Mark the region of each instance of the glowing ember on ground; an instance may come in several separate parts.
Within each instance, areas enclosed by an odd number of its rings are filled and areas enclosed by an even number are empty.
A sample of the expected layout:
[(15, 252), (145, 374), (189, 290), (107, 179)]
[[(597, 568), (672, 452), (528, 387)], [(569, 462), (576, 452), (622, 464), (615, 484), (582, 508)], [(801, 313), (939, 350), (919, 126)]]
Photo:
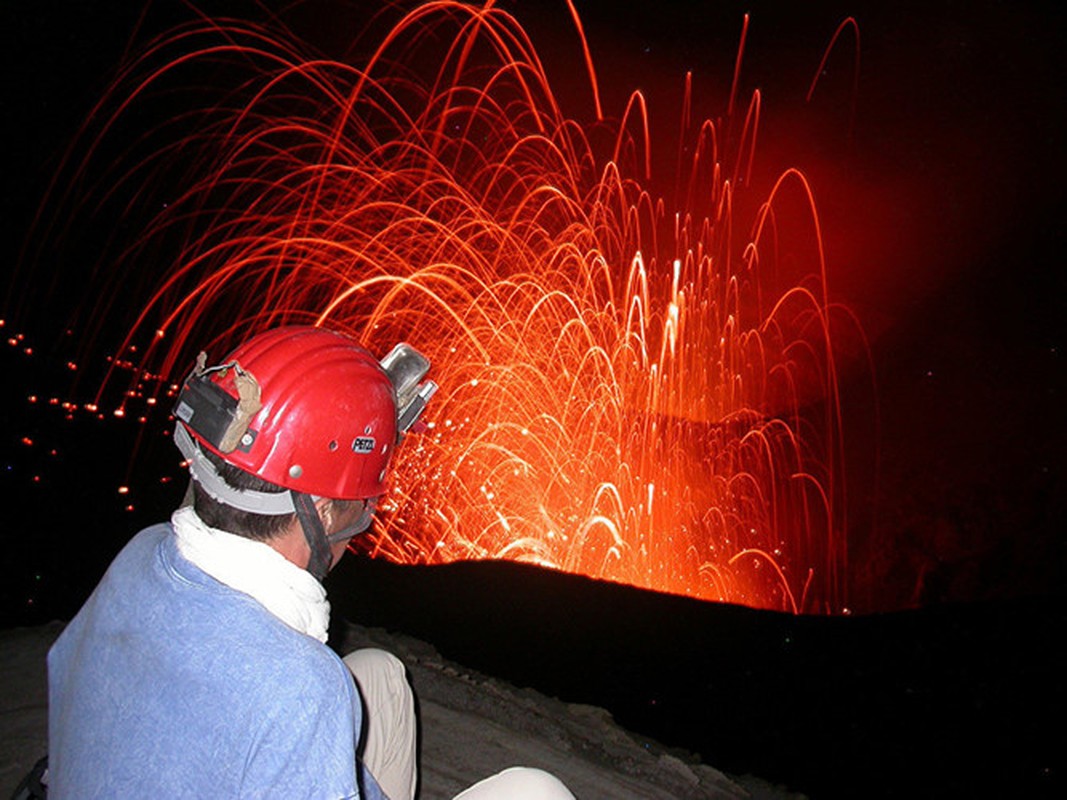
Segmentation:
[[(691, 119), (688, 86), (682, 136), (690, 158), (675, 192), (683, 206), (650, 194), (651, 144), (644, 97), (635, 93), (618, 122), (603, 119), (592, 58), (586, 54), (589, 122), (563, 113), (526, 32), (508, 13), (441, 2), (411, 12), (361, 67), (303, 57), (298, 47), (249, 24), (192, 23), (158, 45), (116, 85), (116, 97), (137, 103), (160, 85), (181, 85), (186, 70), (223, 64), (234, 82), (193, 114), (179, 114), (145, 138), (159, 149), (118, 171), (112, 192), (168, 189), (152, 225), (103, 281), (137, 279), (156, 287), (120, 350), (145, 381), (178, 378), (211, 330), (215, 357), (249, 331), (286, 322), (317, 322), (350, 330), (378, 355), (403, 338), (428, 354), (441, 389), (430, 410), (431, 430), (406, 444), (374, 535), (360, 545), (373, 555), (408, 564), (467, 559), (514, 559), (664, 591), (773, 609), (841, 612), (845, 607), (846, 543), (841, 431), (833, 334), (851, 318), (829, 305), (816, 207), (802, 173), (787, 170), (751, 218), (736, 218), (755, 152), (761, 97), (730, 99), (731, 113), (716, 121)], [(782, 288), (771, 278), (785, 249), (811, 278)], [(179, 241), (182, 248), (173, 268), (158, 273), (159, 253)]]

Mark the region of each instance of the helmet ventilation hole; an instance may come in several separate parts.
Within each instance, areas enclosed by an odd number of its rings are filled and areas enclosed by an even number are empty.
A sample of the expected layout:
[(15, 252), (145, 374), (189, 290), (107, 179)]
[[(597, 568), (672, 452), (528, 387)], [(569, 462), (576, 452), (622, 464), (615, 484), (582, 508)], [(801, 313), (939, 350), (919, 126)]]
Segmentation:
[(336, 451), (338, 447), (338, 442), (335, 440), (331, 440), (329, 443), (328, 448), (331, 452)]

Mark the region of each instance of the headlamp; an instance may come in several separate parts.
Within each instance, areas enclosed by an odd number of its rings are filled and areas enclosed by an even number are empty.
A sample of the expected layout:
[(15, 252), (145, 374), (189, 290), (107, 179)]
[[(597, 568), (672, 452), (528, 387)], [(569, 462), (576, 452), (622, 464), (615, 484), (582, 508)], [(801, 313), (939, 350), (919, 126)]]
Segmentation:
[(419, 382), (430, 370), (430, 362), (426, 357), (409, 344), (399, 343), (379, 362), (396, 390), (397, 404), (397, 424), (398, 434), (403, 434), (409, 431), (421, 415), (430, 399), (439, 386), (432, 381)]

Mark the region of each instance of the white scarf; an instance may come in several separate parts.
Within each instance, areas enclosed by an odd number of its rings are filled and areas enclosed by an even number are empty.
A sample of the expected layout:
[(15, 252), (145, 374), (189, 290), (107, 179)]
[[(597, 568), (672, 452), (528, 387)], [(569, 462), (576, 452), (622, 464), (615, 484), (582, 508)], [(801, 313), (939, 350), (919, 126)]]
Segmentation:
[(255, 599), (269, 612), (295, 630), (326, 643), (330, 609), (323, 586), (311, 574), (295, 565), (267, 544), (207, 526), (189, 505), (174, 511), (171, 521), (177, 536), (177, 547), (182, 556), (222, 583)]

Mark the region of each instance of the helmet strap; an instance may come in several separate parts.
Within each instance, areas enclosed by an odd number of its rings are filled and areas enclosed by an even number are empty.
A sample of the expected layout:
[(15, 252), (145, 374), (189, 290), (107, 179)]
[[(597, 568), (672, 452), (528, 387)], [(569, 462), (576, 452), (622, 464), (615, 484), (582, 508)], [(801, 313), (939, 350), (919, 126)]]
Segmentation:
[(214, 500), (242, 511), (269, 516), (277, 516), (291, 514), (295, 511), (289, 492), (264, 492), (237, 489), (229, 485), (221, 476), (211, 462), (204, 454), (198, 442), (193, 439), (183, 423), (178, 422), (174, 434), (174, 441), (188, 462), (191, 476), (204, 490)]
[(370, 528), (377, 502), (377, 498), (370, 498), (363, 501), (363, 509), (360, 515), (354, 523), (328, 536), (327, 540), (331, 545), (348, 541)]
[(331, 549), (320, 517), (312, 496), (291, 490), (291, 494), (297, 517), (310, 550), (310, 557), (307, 570), (311, 575), (321, 582), (326, 576), (331, 565), (332, 557)]

